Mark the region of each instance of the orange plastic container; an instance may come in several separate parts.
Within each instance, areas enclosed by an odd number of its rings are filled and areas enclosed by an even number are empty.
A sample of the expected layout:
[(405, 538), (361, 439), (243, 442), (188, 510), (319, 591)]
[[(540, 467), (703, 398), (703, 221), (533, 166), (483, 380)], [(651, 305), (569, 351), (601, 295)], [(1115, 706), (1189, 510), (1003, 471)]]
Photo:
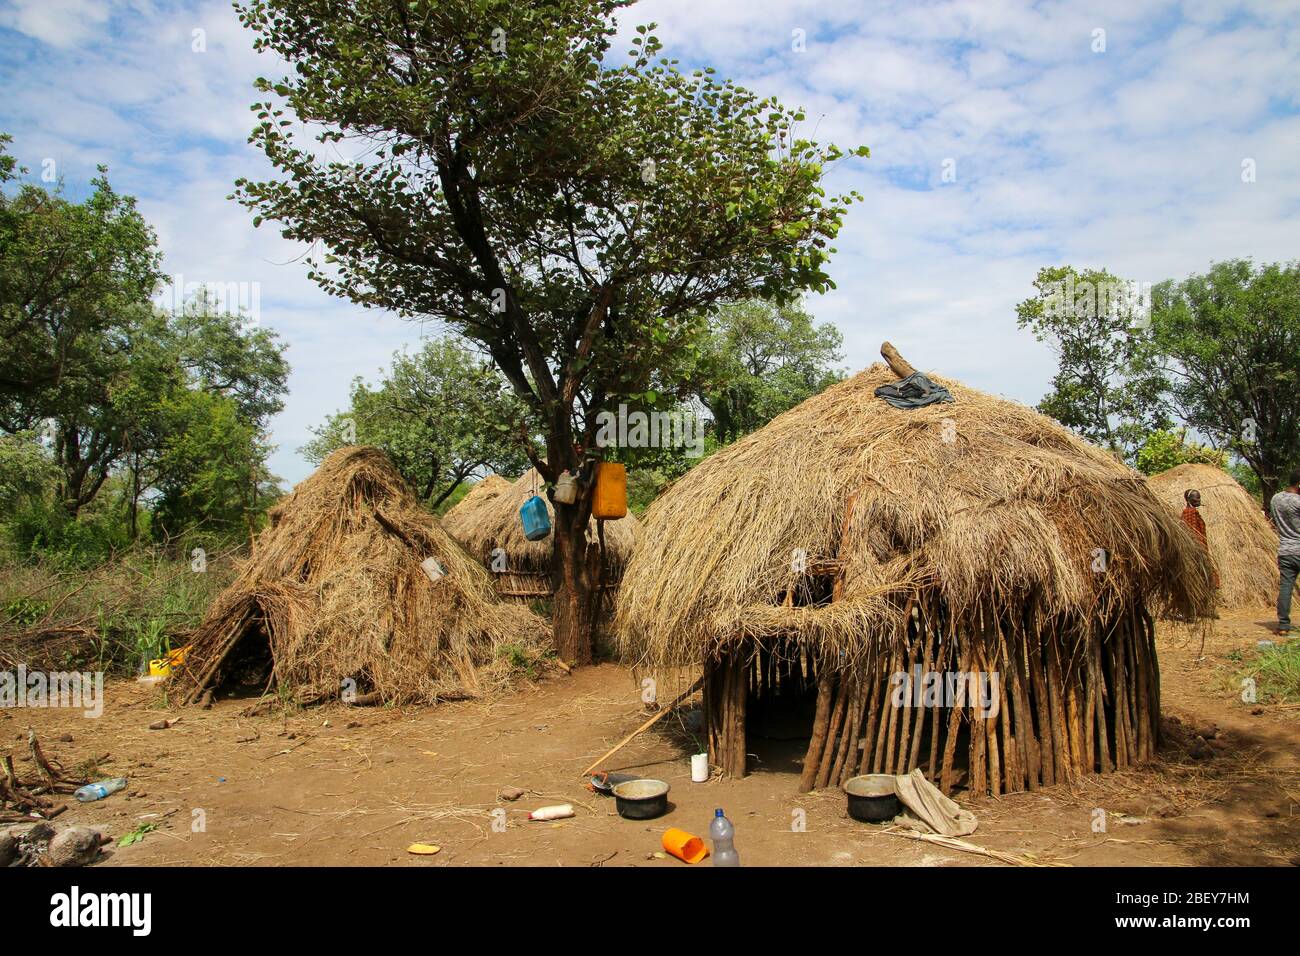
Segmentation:
[(662, 845), (669, 854), (691, 864), (698, 863), (710, 854), (701, 838), (677, 828), (670, 828), (663, 834)]
[(627, 479), (625, 466), (620, 463), (600, 462), (597, 467), (592, 509), (592, 517), (599, 519), (618, 519), (627, 515)]

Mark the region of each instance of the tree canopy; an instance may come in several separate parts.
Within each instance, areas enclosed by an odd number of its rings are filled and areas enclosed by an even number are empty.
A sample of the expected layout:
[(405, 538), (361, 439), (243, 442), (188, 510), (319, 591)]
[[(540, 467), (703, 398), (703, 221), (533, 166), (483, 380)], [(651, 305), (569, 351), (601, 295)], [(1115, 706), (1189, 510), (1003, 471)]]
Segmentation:
[(1256, 267), (1247, 259), (1215, 263), (1206, 274), (1159, 284), (1153, 291), (1152, 331), (1179, 413), (1187, 423), (1245, 461), (1258, 477), (1266, 505), (1290, 471), (1300, 464), (1300, 263), (1272, 264)]
[(391, 368), (377, 386), (371, 387), (359, 378), (354, 380), (349, 408), (329, 418), (302, 451), (311, 463), (319, 463), (333, 450), (348, 444), (373, 444), (386, 450), (402, 474), (428, 506), (437, 510), (468, 479), (495, 472), (513, 478), (528, 468), (526, 445), (533, 439), (527, 434), (522, 407), (495, 368), (449, 337), (428, 341), (416, 355), (396, 353)]
[[(684, 73), (646, 26), (640, 26), (626, 61), (609, 56), (620, 0), (557, 0), (536, 6), (501, 0), (361, 0), (344, 8), (329, 0), (252, 0), (237, 7), (259, 50), (273, 52), (292, 67), (279, 79), (262, 79), (253, 141), (281, 173), (275, 180), (237, 182), (235, 195), (262, 220), (276, 220), (285, 236), (323, 247), (309, 274), (330, 293), (411, 316), (431, 316), (481, 344), (509, 382), (545, 440), (533, 460), (547, 481), (598, 453), (594, 443), (599, 412), (669, 386), (686, 393), (678, 368), (691, 363), (702, 316), (715, 303), (758, 295), (776, 300), (832, 286), (825, 268), (852, 194), (830, 197), (820, 184), (828, 166), (845, 154), (797, 135), (804, 114), (717, 78), (712, 68)], [(556, 508), (556, 641), (566, 658), (587, 660), (596, 582), (590, 579), (584, 530), (591, 512), (591, 488), (585, 484), (576, 503)], [(315, 143), (299, 141), (302, 129), (315, 130)]]
[(1077, 270), (1070, 266), (1041, 268), (1034, 282), (1036, 293), (1016, 306), (1018, 325), (1049, 346), (1058, 357), (1058, 369), (1052, 380), (1052, 389), (1036, 408), (1131, 462), (1149, 431), (1171, 428), (1164, 377), (1152, 363), (1146, 307), (1132, 285), (1103, 269)]

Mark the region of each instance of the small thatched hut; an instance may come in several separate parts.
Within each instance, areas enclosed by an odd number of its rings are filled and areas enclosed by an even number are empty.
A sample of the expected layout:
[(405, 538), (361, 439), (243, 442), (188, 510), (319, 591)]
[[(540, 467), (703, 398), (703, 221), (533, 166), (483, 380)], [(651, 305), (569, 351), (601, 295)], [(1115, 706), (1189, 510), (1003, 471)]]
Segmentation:
[(936, 378), (956, 400), (901, 411), (873, 394), (912, 369), (893, 357), (898, 373), (878, 364), (810, 399), (696, 466), (659, 497), (645, 515), (642, 540), (624, 575), (615, 628), (624, 659), (644, 669), (703, 668), (704, 707), (710, 760), (732, 776), (746, 772), (746, 720), (804, 699), (808, 746), (802, 757), (802, 790), (840, 783), (861, 772), (905, 773), (919, 766), (950, 792), (964, 763), (967, 785), (978, 791), (1018, 791), (1131, 764), (1152, 755), (1158, 734), (1159, 688), (1152, 610), (1171, 605), (1190, 618), (1212, 610), (1211, 568), (1203, 552), (1137, 474), (1032, 409)]
[(186, 701), (196, 701), (207, 690), (229, 682), (286, 687), (302, 702), (352, 695), (384, 701), (428, 702), (476, 695), (504, 678), (510, 665), (497, 654), (499, 646), (542, 647), (546, 640), (546, 624), (525, 608), (501, 602), (482, 567), (463, 551), (421, 506), (386, 455), (376, 447), (352, 446), (334, 452), (270, 512), (270, 524), (255, 541), (253, 554), (230, 587), (218, 597), (193, 636), (185, 664), (173, 677)]
[[(554, 508), (546, 492), (545, 482), (532, 467), (505, 489), (486, 494), (471, 503), (472, 492), (447, 514), (444, 524), (450, 534), (491, 571), (501, 596), (526, 602), (550, 597), (553, 593), (551, 573), (553, 542), (551, 537), (531, 542), (524, 536), (519, 509), (535, 493), (545, 501), (550, 518), (554, 523)], [(624, 518), (604, 522), (605, 554), (605, 589), (616, 589), (640, 535), (640, 521), (629, 512)], [(599, 544), (598, 523), (593, 517), (588, 526), (588, 542)]]
[(1157, 496), (1178, 514), (1185, 508), (1184, 493), (1190, 489), (1197, 489), (1202, 495), (1201, 514), (1206, 526), (1208, 551), (1221, 580), (1217, 595), (1221, 606), (1233, 608), (1270, 608), (1277, 594), (1278, 576), (1277, 563), (1278, 535), (1255, 498), (1230, 475), (1221, 469), (1209, 464), (1190, 463), (1177, 466), (1150, 478), (1149, 484)]
[(468, 533), (477, 523), (480, 517), (497, 497), (510, 490), (512, 483), (506, 478), (493, 474), (476, 482), (459, 502), (458, 502), (443, 515), (440, 522), (444, 530), (463, 545), (468, 538)]

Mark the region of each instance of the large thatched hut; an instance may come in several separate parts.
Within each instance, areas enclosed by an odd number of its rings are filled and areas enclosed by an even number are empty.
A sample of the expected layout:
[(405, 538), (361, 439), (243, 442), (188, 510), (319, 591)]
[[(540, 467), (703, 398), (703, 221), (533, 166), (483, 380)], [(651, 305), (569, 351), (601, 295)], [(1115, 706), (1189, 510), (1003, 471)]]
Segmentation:
[[(504, 597), (525, 602), (548, 598), (553, 594), (551, 571), (553, 540), (551, 536), (532, 542), (525, 537), (520, 517), (520, 509), (533, 494), (541, 496), (554, 523), (554, 507), (547, 494), (545, 481), (531, 468), (506, 488), (496, 485), (471, 501), (479, 485), (450, 511), (444, 520), (445, 527), (462, 546), (491, 570), (499, 592)], [(640, 532), (639, 520), (629, 512), (624, 518), (604, 521), (604, 540), (605, 556), (604, 581), (606, 590), (617, 588), (625, 567), (635, 548)], [(599, 523), (593, 517), (588, 526), (588, 541), (599, 547)]]
[(334, 698), (426, 702), (476, 695), (504, 679), (510, 667), (497, 650), (507, 643), (518, 651), (545, 646), (547, 625), (525, 608), (501, 602), (482, 566), (461, 549), (420, 504), (386, 455), (376, 447), (350, 446), (334, 452), (270, 512), (270, 525), (256, 538), (253, 553), (233, 583), (215, 601), (195, 633), (183, 667), (172, 677), (187, 702), (199, 699), (207, 689), (234, 683), (285, 689), (304, 702)]
[(1107, 454), (1027, 407), (936, 378), (956, 400), (905, 410), (892, 407), (873, 393), (912, 370), (898, 358), (894, 370), (878, 364), (828, 389), (699, 464), (659, 497), (645, 515), (642, 540), (624, 575), (615, 629), (624, 659), (648, 671), (703, 669), (704, 707), (710, 760), (732, 776), (746, 772), (747, 719), (806, 702), (801, 788), (841, 783), (860, 772), (904, 773), (919, 767), (949, 792), (963, 773), (976, 791), (1020, 791), (1134, 763), (1152, 755), (1158, 734), (1159, 684), (1152, 612), (1168, 606), (1191, 618), (1212, 610), (1211, 568), (1202, 550), (1139, 477)]
[(1217, 596), (1220, 605), (1231, 608), (1269, 608), (1276, 597), (1278, 580), (1277, 560), (1278, 534), (1265, 516), (1258, 501), (1227, 472), (1210, 464), (1189, 463), (1177, 466), (1150, 478), (1149, 483), (1156, 496), (1179, 514), (1185, 508), (1184, 493), (1190, 489), (1199, 490), (1202, 498), (1200, 511), (1206, 527), (1207, 546), (1220, 580)]

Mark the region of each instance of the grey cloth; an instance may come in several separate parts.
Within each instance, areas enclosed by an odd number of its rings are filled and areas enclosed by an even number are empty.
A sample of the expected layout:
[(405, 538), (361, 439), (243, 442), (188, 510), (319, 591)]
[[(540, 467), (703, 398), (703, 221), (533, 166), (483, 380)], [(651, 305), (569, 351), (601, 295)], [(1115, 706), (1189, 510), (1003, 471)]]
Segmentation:
[(883, 385), (875, 389), (874, 395), (883, 399), (896, 409), (912, 409), (926, 406), (938, 402), (955, 402), (954, 398), (946, 388), (933, 382), (921, 372), (915, 372), (895, 383)]
[(1300, 569), (1300, 555), (1279, 555), (1278, 561), (1279, 569), (1279, 593), (1277, 605), (1278, 622), (1280, 629), (1287, 629), (1291, 628), (1290, 611), (1293, 591)]
[(1279, 555), (1300, 555), (1300, 494), (1283, 491), (1274, 495), (1270, 504), (1272, 517), (1279, 534)]

